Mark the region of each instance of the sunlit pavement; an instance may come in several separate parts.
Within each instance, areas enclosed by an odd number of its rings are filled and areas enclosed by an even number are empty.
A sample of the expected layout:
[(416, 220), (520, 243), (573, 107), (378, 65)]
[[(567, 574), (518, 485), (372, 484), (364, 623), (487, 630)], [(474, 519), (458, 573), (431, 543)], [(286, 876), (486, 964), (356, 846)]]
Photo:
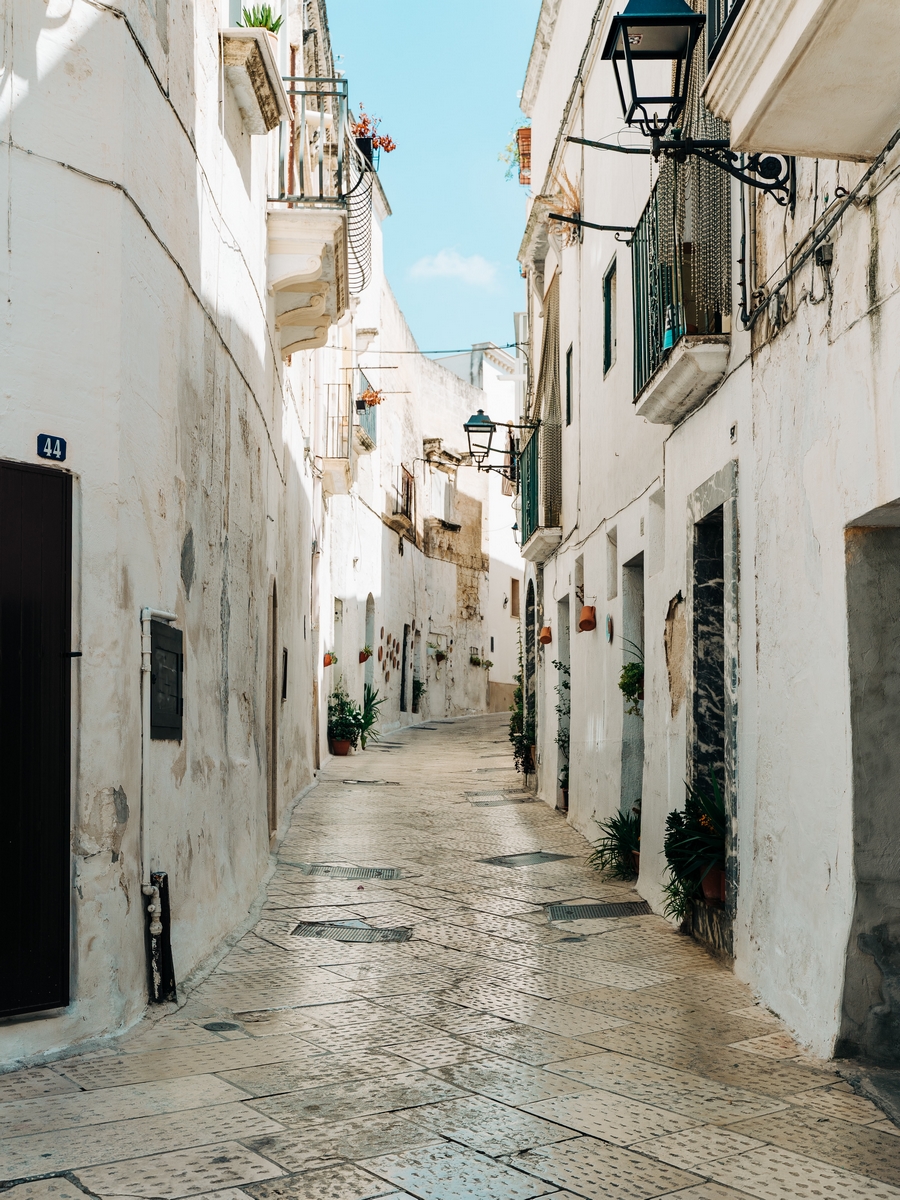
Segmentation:
[[(429, 1200), (528, 1200), (532, 1197), (711, 1200), (900, 1196), (900, 1132), (874, 1104), (855, 1095), (830, 1066), (808, 1059), (732, 974), (657, 916), (640, 915), (551, 923), (548, 904), (639, 903), (629, 885), (604, 883), (585, 863), (589, 846), (561, 817), (524, 793), (512, 766), (502, 716), (440, 723), (388, 737), (380, 748), (332, 762), (297, 810), (259, 921), (175, 1013), (141, 1025), (114, 1048), (0, 1078), (0, 1181), (33, 1180), (7, 1192), (11, 1198), (188, 1197), (356, 1200), (411, 1196)], [(491, 864), (484, 860), (536, 851), (559, 857), (537, 863)], [(353, 870), (321, 873), (326, 866), (391, 868), (386, 879)], [(342, 938), (406, 938), (410, 940), (350, 941)]]

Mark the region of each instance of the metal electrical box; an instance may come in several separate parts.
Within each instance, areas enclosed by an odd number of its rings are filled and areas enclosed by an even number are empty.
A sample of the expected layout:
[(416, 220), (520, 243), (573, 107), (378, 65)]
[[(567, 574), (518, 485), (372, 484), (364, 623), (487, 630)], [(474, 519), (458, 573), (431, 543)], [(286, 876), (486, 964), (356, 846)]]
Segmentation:
[(162, 621), (151, 620), (151, 691), (150, 710), (151, 740), (182, 740), (183, 716), (183, 632)]

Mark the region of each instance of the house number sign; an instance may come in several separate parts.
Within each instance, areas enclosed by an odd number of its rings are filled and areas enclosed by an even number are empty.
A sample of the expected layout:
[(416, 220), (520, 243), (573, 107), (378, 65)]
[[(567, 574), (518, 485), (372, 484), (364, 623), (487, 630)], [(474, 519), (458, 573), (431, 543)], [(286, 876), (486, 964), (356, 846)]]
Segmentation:
[(37, 453), (40, 458), (58, 462), (66, 461), (67, 444), (65, 439), (53, 435), (41, 433), (37, 438)]

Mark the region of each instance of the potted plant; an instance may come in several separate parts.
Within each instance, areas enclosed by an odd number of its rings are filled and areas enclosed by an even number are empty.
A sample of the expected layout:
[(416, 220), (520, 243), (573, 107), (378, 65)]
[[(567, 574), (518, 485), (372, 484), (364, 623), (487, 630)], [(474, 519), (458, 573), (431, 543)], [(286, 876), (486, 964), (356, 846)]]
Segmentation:
[(481, 660), (481, 666), (488, 672), (493, 666), (492, 660), (486, 659)]
[(519, 651), (519, 669), (516, 679), (513, 704), (510, 708), (509, 738), (513, 748), (515, 770), (527, 774), (534, 773), (535, 763), (535, 724), (533, 715), (526, 712), (524, 693), (524, 674), (522, 648), (520, 640)]
[(337, 656), (332, 652), (326, 652), (323, 659), (323, 665), (326, 667), (336, 665), (338, 661)]
[(625, 713), (639, 717), (643, 715), (641, 707), (644, 697), (644, 657), (642, 648), (627, 640), (626, 645), (634, 656), (633, 660), (624, 664), (619, 680), (618, 685), (626, 702)]
[(365, 663), (370, 657), (371, 659), (373, 653), (372, 648), (367, 644), (360, 653), (359, 656), (359, 663)]
[(362, 711), (350, 698), (340, 684), (332, 693), (328, 701), (328, 736), (331, 742), (333, 753), (337, 756), (347, 756), (351, 748), (355, 749), (358, 744), (362, 730)]
[(283, 17), (274, 15), (272, 8), (268, 3), (250, 8), (242, 8), (242, 17), (236, 23), (239, 28), (260, 28), (267, 31), (274, 51), (277, 56), (277, 35), (283, 23)]
[(373, 686), (366, 684), (364, 688), (364, 699), (359, 721), (360, 729), (360, 744), (365, 751), (368, 740), (377, 741), (381, 735), (374, 727), (379, 718), (379, 709), (386, 701), (386, 697), (379, 699), (378, 692)]
[(477, 653), (470, 653), (470, 664), (474, 666), (482, 666), (482, 661), (480, 657)]
[(426, 687), (425, 682), (418, 678), (414, 678), (412, 686), (412, 709), (413, 713), (418, 713), (420, 705), (421, 698), (424, 694)]
[(359, 118), (350, 117), (350, 129), (359, 150), (368, 163), (377, 168), (379, 152), (391, 153), (396, 147), (396, 143), (389, 136), (377, 133), (381, 120), (365, 112), (364, 108), (361, 103)]
[(632, 880), (636, 876), (640, 847), (640, 801), (636, 801), (630, 812), (620, 811), (604, 821), (597, 822), (603, 835), (594, 845), (592, 853), (588, 860), (589, 864), (608, 877), (625, 880)]
[(672, 919), (683, 921), (700, 892), (708, 902), (721, 903), (725, 900), (725, 860), (727, 837), (726, 807), (715, 776), (711, 771), (709, 792), (688, 784), (684, 811), (671, 811), (667, 818), (664, 845), (669, 877), (664, 889), (666, 896), (665, 914)]
[(560, 771), (560, 785), (564, 793), (564, 808), (568, 807), (570, 732), (571, 692), (570, 678), (571, 674), (570, 667), (562, 661), (554, 660), (552, 665), (558, 671), (558, 680), (555, 689), (558, 699), (556, 710), (558, 720), (556, 741), (560, 751), (561, 766)]

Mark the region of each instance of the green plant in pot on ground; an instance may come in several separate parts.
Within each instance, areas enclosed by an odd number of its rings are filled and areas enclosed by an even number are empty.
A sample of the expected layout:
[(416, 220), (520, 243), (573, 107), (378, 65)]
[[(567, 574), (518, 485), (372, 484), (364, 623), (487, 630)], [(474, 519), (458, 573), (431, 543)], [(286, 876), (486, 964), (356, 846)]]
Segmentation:
[(560, 661), (554, 660), (552, 664), (558, 673), (558, 681), (555, 688), (558, 698), (556, 709), (558, 720), (556, 742), (561, 752), (558, 783), (567, 793), (569, 785), (570, 718), (571, 710), (570, 666)]
[(684, 811), (671, 811), (667, 816), (664, 849), (668, 867), (669, 878), (664, 888), (666, 899), (664, 911), (669, 918), (681, 921), (688, 915), (692, 901), (699, 895), (703, 879), (714, 870), (724, 870), (727, 838), (727, 820), (724, 800), (715, 776), (711, 771), (709, 791), (688, 784)]
[(341, 742), (349, 742), (352, 748), (357, 748), (362, 732), (363, 712), (348, 695), (341, 683), (328, 698), (328, 736), (332, 743)]
[(594, 844), (588, 863), (607, 877), (624, 880), (634, 879), (637, 873), (635, 869), (634, 854), (640, 851), (640, 799), (629, 812), (619, 811), (609, 818), (598, 823), (603, 836)]
[(379, 698), (378, 691), (372, 685), (366, 684), (364, 688), (364, 700), (362, 709), (360, 713), (360, 742), (364, 751), (369, 740), (376, 741), (380, 738), (380, 733), (374, 727), (380, 716), (380, 707), (385, 703), (387, 698)]
[(524, 687), (524, 672), (521, 642), (519, 648), (519, 670), (516, 676), (516, 686), (514, 692), (514, 702), (510, 709), (509, 738), (513, 748), (515, 768), (519, 772), (527, 774), (534, 772), (531, 749), (534, 744), (536, 733), (534, 716), (526, 711)]

